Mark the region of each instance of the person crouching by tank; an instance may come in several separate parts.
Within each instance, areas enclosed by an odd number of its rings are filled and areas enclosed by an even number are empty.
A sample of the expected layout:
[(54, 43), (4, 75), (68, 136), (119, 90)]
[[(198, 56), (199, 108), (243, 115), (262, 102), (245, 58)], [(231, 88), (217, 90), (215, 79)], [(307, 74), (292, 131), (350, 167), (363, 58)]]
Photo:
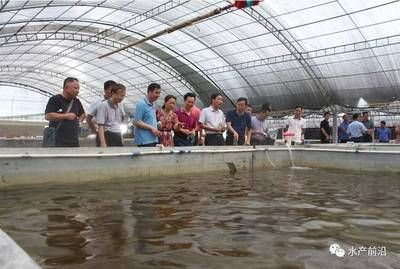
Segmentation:
[(377, 142), (384, 143), (389, 143), (391, 137), (391, 133), (390, 129), (386, 127), (386, 123), (385, 121), (381, 121), (380, 124), (380, 128), (377, 129), (377, 134), (378, 138)]
[(159, 139), (159, 143), (166, 147), (173, 147), (174, 143), (172, 135), (173, 130), (179, 130), (178, 119), (176, 113), (174, 112), (176, 105), (176, 97), (172, 95), (167, 95), (164, 100), (164, 104), (161, 109), (157, 109), (156, 114), (157, 119), (158, 123), (157, 123), (160, 134)]
[(275, 140), (271, 138), (268, 132), (268, 128), (266, 120), (272, 110), (271, 105), (268, 103), (264, 103), (266, 104), (263, 104), (260, 111), (255, 115), (251, 117), (251, 126), (252, 130), (250, 143), (252, 144), (250, 145), (273, 145), (275, 141)]
[(367, 133), (367, 129), (364, 125), (364, 124), (359, 121), (359, 114), (357, 113), (356, 112), (353, 116), (353, 120), (349, 125), (347, 129), (347, 132), (351, 138), (349, 139), (355, 143), (359, 143), (363, 142), (363, 134)]
[(246, 113), (247, 99), (243, 97), (237, 98), (236, 109), (229, 111), (226, 115), (227, 134), (226, 141), (226, 145), (250, 145), (251, 129), (251, 117), (249, 113)]
[(96, 121), (98, 125), (98, 134), (101, 147), (122, 147), (123, 145), (121, 129), (121, 125), (123, 122), (125, 115), (122, 104), (121, 103), (124, 98), (126, 94), (126, 89), (124, 85), (120, 84), (116, 84), (112, 86), (111, 93), (111, 97), (107, 100), (101, 103), (97, 108)]
[(189, 92), (184, 95), (184, 106), (176, 110), (175, 112), (178, 118), (178, 121), (181, 125), (181, 129), (174, 131), (174, 146), (191, 146), (195, 145), (196, 129), (199, 118), (199, 114), (196, 114), (194, 108), (196, 98), (195, 94)]
[(223, 99), (222, 95), (218, 93), (211, 94), (211, 105), (208, 107), (203, 109), (200, 115), (199, 122), (200, 128), (204, 129), (206, 134), (205, 139), (205, 146), (220, 146), (224, 145), (224, 139), (222, 134), (225, 132), (226, 128), (225, 122), (225, 118), (224, 114), (221, 109), (220, 109), (223, 103)]

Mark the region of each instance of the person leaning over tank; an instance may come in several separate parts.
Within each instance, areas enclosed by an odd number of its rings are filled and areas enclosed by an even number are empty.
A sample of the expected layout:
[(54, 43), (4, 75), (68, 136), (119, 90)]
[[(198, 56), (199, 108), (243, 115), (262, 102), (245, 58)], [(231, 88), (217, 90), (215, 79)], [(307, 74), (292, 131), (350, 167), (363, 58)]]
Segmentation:
[(251, 145), (273, 145), (275, 141), (270, 136), (268, 130), (267, 122), (266, 120), (269, 114), (272, 110), (271, 105), (268, 103), (264, 103), (266, 104), (263, 104), (260, 111), (255, 115), (251, 117), (251, 126), (252, 130), (251, 137), (250, 141)]
[(153, 147), (157, 145), (160, 134), (157, 125), (156, 111), (154, 107), (154, 102), (160, 97), (161, 91), (161, 86), (156, 83), (151, 83), (147, 89), (147, 93), (146, 97), (139, 101), (133, 114), (134, 115), (133, 122), (135, 126), (134, 132), (135, 142), (137, 146), (142, 147)]
[(224, 114), (221, 109), (220, 109), (223, 103), (223, 99), (222, 95), (218, 93), (211, 94), (211, 105), (208, 107), (203, 109), (200, 114), (199, 123), (200, 127), (205, 130), (205, 146), (220, 146), (224, 145), (224, 139), (222, 134), (225, 132), (226, 128), (225, 118)]
[(121, 129), (121, 125), (124, 121), (125, 113), (123, 107), (121, 103), (124, 98), (126, 94), (126, 89), (124, 85), (120, 84), (114, 84), (111, 89), (111, 97), (107, 100), (101, 103), (97, 108), (96, 121), (98, 125), (98, 134), (101, 147), (122, 147), (123, 145)]
[(294, 114), (293, 116), (289, 116), (286, 122), (286, 125), (284, 131), (286, 132), (290, 132), (294, 133), (294, 135), (292, 139), (292, 144), (294, 143), (299, 144), (303, 144), (304, 140), (304, 136), (306, 125), (304, 118), (302, 118), (303, 108), (303, 107), (299, 105), (295, 107)]
[(46, 105), (45, 114), (45, 119), (49, 121), (49, 127), (56, 127), (55, 142), (55, 147), (79, 147), (79, 138), (78, 140), (79, 124), (85, 119), (85, 111), (78, 97), (80, 87), (78, 78), (69, 77), (64, 80), (62, 93), (51, 97)]
[(100, 147), (100, 142), (97, 130), (96, 122), (92, 119), (96, 119), (98, 108), (102, 103), (110, 98), (111, 98), (111, 90), (113, 86), (117, 84), (115, 81), (109, 80), (104, 83), (104, 95), (93, 102), (91, 104), (88, 109), (86, 119), (86, 121), (90, 130), (91, 130), (93, 134), (96, 134), (96, 146)]
[(252, 131), (251, 126), (251, 115), (246, 112), (247, 103), (247, 99), (243, 97), (237, 98), (236, 109), (227, 112), (226, 117), (227, 132), (226, 141), (226, 145), (250, 145), (251, 131)]

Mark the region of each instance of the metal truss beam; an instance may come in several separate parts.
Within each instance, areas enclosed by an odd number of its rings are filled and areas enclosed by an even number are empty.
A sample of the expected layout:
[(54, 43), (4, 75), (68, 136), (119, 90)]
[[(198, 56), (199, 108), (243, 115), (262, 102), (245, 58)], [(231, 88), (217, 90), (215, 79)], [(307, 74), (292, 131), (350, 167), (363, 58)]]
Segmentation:
[(281, 31), (276, 27), (266, 18), (253, 8), (252, 8), (242, 10), (258, 22), (263, 26), (277, 38), (281, 43), (286, 48), (299, 64), (303, 67), (305, 71), (312, 80), (315, 85), (325, 100), (325, 105), (329, 106), (335, 104), (335, 99), (332, 94), (332, 92), (327, 89), (320, 80), (321, 75), (317, 75), (316, 71), (312, 68), (309, 62), (309, 59), (305, 58), (301, 51), (295, 46), (288, 35), (291, 33), (284, 33), (284, 31)]
[[(80, 45), (82, 41), (84, 43), (87, 37), (91, 38), (91, 44), (100, 45), (106, 47), (110, 47), (117, 48), (122, 46), (123, 44), (119, 42), (114, 40), (95, 37), (86, 34), (78, 33), (54, 33), (56, 34), (48, 33), (20, 33), (14, 37), (6, 42), (6, 36), (0, 36), (0, 44), (12, 44), (35, 41), (50, 40), (67, 40), (78, 41)], [(193, 91), (194, 90), (191, 84), (185, 80), (183, 76), (175, 71), (175, 70), (154, 57), (146, 53), (144, 53), (139, 50), (130, 48), (126, 51), (130, 54), (138, 57), (156, 66), (170, 75), (176, 79), (174, 80), (179, 82), (189, 89)], [(60, 52), (57, 56), (52, 56), (49, 58), (46, 63), (52, 63), (56, 58), (61, 57)], [(72, 51), (66, 50), (62, 51), (62, 57), (67, 57)], [(144, 93), (142, 89), (134, 87), (143, 93)], [(39, 68), (36, 64), (33, 68)], [(129, 85), (135, 87), (133, 84)], [(50, 59), (54, 59), (53, 61), (49, 60)]]
[[(320, 58), (329, 56), (333, 56), (342, 54), (366, 50), (400, 44), (400, 35), (391, 36), (375, 39), (353, 43), (316, 50), (301, 53), (305, 58), (310, 59)], [(247, 69), (256, 67), (260, 66), (277, 64), (289, 62), (297, 61), (296, 55), (291, 54), (282, 55), (255, 60), (234, 64), (237, 69)], [(216, 68), (211, 68), (203, 71), (211, 75), (224, 72), (235, 71), (230, 65), (220, 67)]]
[[(0, 64), (0, 72), (4, 72), (6, 73), (8, 72), (13, 73), (11, 72), (20, 73), (24, 73), (44, 75), (52, 78), (56, 78), (62, 80), (63, 80), (67, 77), (63, 74), (42, 68), (40, 69), (35, 68), (31, 67), (28, 67), (19, 65), (19, 66), (8, 65), (2, 66)], [(97, 96), (102, 94), (97, 89), (96, 91), (96, 87), (85, 82), (80, 80), (80, 84), (84, 91), (90, 92)], [(60, 86), (58, 87), (61, 87), (61, 83)]]
[(37, 87), (35, 87), (31, 85), (19, 82), (15, 82), (5, 81), (0, 80), (0, 85), (5, 86), (17, 87), (26, 89), (32, 92), (34, 92), (45, 96), (50, 97), (55, 94), (51, 93), (53, 92), (46, 91)]
[[(125, 43), (109, 38), (104, 38), (83, 33), (74, 33), (64, 32), (50, 33), (46, 32), (36, 33), (23, 33), (21, 32), (16, 35), (12, 34), (2, 35), (0, 35), (0, 45), (12, 44), (25, 42), (49, 40), (67, 40), (78, 41), (78, 43), (72, 47), (64, 50), (35, 65), (35, 68), (38, 68), (54, 61), (58, 59), (69, 55), (79, 48), (83, 48), (89, 44), (100, 45), (109, 48), (121, 48)], [(172, 76), (190, 90), (194, 91), (193, 87), (180, 73), (176, 72), (173, 68), (149, 54), (133, 48), (130, 48), (125, 51), (131, 55), (136, 56), (156, 66)], [(11, 35), (12, 35), (12, 38), (6, 38)]]

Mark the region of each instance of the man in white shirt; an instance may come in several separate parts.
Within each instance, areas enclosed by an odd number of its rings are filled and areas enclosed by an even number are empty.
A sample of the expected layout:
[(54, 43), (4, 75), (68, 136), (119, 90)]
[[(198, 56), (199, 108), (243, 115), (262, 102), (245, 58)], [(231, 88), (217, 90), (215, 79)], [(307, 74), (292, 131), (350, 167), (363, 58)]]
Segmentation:
[(223, 103), (223, 98), (221, 94), (216, 93), (211, 95), (211, 106), (207, 107), (202, 110), (200, 115), (199, 122), (200, 128), (204, 129), (206, 134), (205, 141), (205, 145), (210, 146), (217, 146), (224, 145), (224, 139), (222, 135), (226, 130), (225, 117), (224, 113), (220, 109)]
[(93, 122), (93, 118), (96, 119), (97, 112), (98, 108), (104, 101), (109, 99), (112, 95), (111, 90), (117, 83), (111, 80), (109, 80), (104, 83), (104, 96), (99, 98), (92, 103), (88, 109), (86, 119), (88, 126), (92, 132), (92, 133), (96, 134), (96, 146), (100, 147), (100, 142), (98, 134), (97, 135), (97, 130), (96, 125), (94, 120)]
[(296, 106), (294, 111), (294, 115), (287, 118), (285, 130), (286, 131), (294, 133), (294, 135), (291, 141), (297, 144), (302, 144), (304, 141), (304, 134), (306, 126), (305, 121), (301, 116), (303, 112), (303, 107), (301, 106)]

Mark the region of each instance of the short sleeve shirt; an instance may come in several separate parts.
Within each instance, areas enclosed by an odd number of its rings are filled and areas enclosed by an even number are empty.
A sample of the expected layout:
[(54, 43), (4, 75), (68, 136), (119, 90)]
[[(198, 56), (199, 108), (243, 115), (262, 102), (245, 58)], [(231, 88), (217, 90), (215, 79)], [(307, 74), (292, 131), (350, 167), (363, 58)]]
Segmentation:
[[(246, 127), (251, 130), (251, 117), (249, 113), (244, 113), (241, 115), (237, 114), (237, 110), (231, 110), (233, 111), (229, 111), (226, 115), (226, 122), (230, 122), (232, 127), (239, 135), (239, 136), (243, 136), (245, 135)], [(233, 135), (229, 132), (228, 130), (228, 135)]]
[[(63, 145), (78, 144), (79, 117), (85, 113), (84, 109), (79, 99), (75, 98), (72, 106), (69, 112), (75, 113), (77, 117), (73, 120), (63, 120), (60, 125), (56, 133), (56, 145)], [(70, 103), (70, 100), (65, 99), (60, 93), (50, 98), (46, 106), (45, 113), (65, 113), (67, 110)], [(49, 127), (57, 127), (59, 123), (58, 121), (49, 121)]]
[[(328, 121), (324, 119), (320, 124), (320, 128), (323, 128), (328, 135), (331, 135), (331, 130), (329, 124), (329, 122)], [(321, 131), (320, 130), (321, 139), (326, 139), (326, 138), (323, 132)]]
[(97, 113), (97, 110), (99, 106), (102, 102), (106, 101), (107, 100), (103, 97), (97, 99), (93, 102), (92, 102), (88, 109), (87, 114), (96, 117)]
[(97, 107), (96, 120), (98, 125), (103, 125), (105, 130), (110, 132), (119, 133), (121, 132), (121, 125), (124, 119), (125, 113), (122, 107), (122, 104), (115, 105), (114, 106), (110, 100), (106, 100), (108, 101), (103, 102)]
[(285, 124), (289, 126), (288, 129), (289, 132), (293, 132), (295, 134), (292, 140), (295, 142), (301, 142), (302, 138), (302, 129), (305, 129), (306, 127), (305, 121), (303, 118), (297, 119), (294, 118), (294, 116), (289, 116)]
[[(141, 121), (154, 127), (157, 128), (157, 124), (156, 111), (152, 103), (151, 103), (145, 98), (138, 102), (135, 110), (133, 114), (134, 116), (133, 121)], [(138, 145), (144, 145), (158, 142), (158, 138), (151, 132), (151, 130), (135, 127), (134, 131), (135, 137), (135, 143)]]
[[(205, 124), (210, 127), (218, 129), (218, 128), (225, 127), (225, 116), (222, 110), (214, 110), (211, 105), (210, 107), (205, 108), (201, 111), (199, 121), (200, 123)], [(214, 134), (217, 132), (206, 130), (205, 130), (207, 134)]]

